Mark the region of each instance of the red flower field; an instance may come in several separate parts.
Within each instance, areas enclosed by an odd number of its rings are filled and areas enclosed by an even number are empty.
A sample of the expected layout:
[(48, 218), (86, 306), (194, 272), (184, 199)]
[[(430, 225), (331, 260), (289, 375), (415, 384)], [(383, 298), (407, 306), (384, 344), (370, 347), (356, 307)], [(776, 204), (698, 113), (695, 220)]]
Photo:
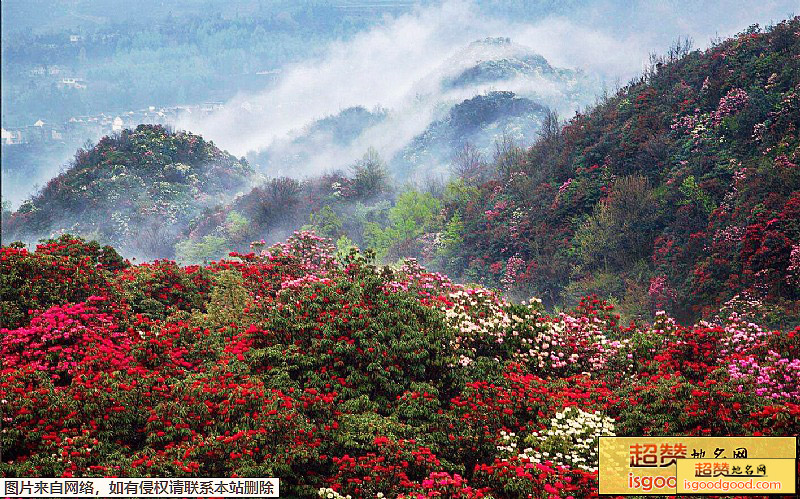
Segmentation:
[(132, 266), (110, 249), (69, 236), (41, 244), (34, 253), (18, 247), (3, 247), (0, 256), (0, 304), (5, 328), (0, 330), (2, 428), (0, 477), (152, 476), (157, 477), (279, 477), (283, 496), (328, 497), (585, 497), (597, 494), (597, 440), (600, 435), (753, 435), (790, 436), (800, 434), (800, 330), (768, 331), (747, 319), (759, 303), (736, 298), (714, 319), (687, 328), (660, 313), (653, 324), (620, 324), (612, 306), (588, 296), (574, 312), (548, 315), (537, 300), (514, 305), (490, 290), (459, 285), (408, 260), (402, 267), (377, 267), (356, 251), (341, 255), (325, 240), (305, 231), (261, 253), (239, 254), (203, 267), (181, 267), (166, 261)]

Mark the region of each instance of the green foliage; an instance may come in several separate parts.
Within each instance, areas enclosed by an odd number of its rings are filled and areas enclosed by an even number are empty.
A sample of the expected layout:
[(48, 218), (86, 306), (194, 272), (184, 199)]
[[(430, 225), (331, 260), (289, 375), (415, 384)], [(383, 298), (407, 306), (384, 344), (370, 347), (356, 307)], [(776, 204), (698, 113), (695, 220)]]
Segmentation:
[(360, 161), (356, 162), (352, 167), (353, 175), (352, 188), (357, 199), (367, 200), (372, 199), (389, 191), (389, 173), (385, 163), (374, 148), (369, 148)]
[(342, 221), (333, 209), (329, 205), (325, 205), (320, 211), (312, 213), (310, 216), (310, 224), (320, 236), (333, 239), (337, 239), (342, 236), (343, 226)]
[(623, 280), (618, 274), (609, 272), (604, 272), (598, 271), (580, 280), (575, 280), (571, 282), (565, 287), (564, 294), (564, 302), (569, 306), (575, 306), (584, 297), (590, 295), (595, 295), (605, 300), (614, 299), (617, 297), (625, 295), (625, 284)]
[(628, 176), (616, 180), (611, 187), (611, 192), (607, 198), (597, 203), (592, 214), (575, 233), (575, 240), (579, 250), (582, 271), (600, 268), (607, 272), (611, 269), (620, 269), (626, 267), (630, 262), (639, 260), (647, 255), (652, 237), (657, 211), (656, 201), (646, 179), (640, 176)]
[(699, 187), (693, 175), (689, 175), (682, 183), (679, 189), (681, 194), (686, 198), (680, 203), (684, 205), (691, 203), (697, 203), (709, 215), (715, 207), (713, 201), (708, 194)]
[(449, 274), (493, 286), (509, 286), (542, 297), (548, 308), (573, 299), (583, 291), (594, 290), (622, 305), (631, 318), (664, 306), (681, 320), (694, 321), (743, 291), (784, 309), (788, 317), (798, 317), (797, 275), (800, 234), (795, 221), (800, 215), (800, 183), (797, 130), (800, 74), (790, 54), (800, 48), (798, 17), (761, 29), (757, 27), (705, 50), (691, 52), (689, 43), (680, 42), (663, 58), (656, 57), (645, 74), (560, 127), (557, 119), (549, 118), (538, 141), (526, 151), (518, 151), (511, 142), (500, 143), (494, 163), (502, 179), (487, 181), (470, 194), (458, 182), (449, 184), (443, 199), (443, 217), (437, 230), (448, 233), (444, 241), (454, 240), (451, 228), (459, 227), (460, 242), (437, 252), (438, 261)]
[(448, 220), (445, 226), (442, 243), (443, 243), (441, 252), (445, 255), (457, 248), (463, 243), (463, 239), (462, 235), (464, 231), (464, 224), (459, 213), (455, 212)]
[(354, 242), (345, 235), (341, 235), (336, 241), (337, 255), (340, 261), (348, 255), (349, 255), (352, 249), (358, 249)]
[(366, 245), (376, 251), (379, 259), (389, 257), (395, 259), (408, 255), (403, 255), (403, 246), (412, 242), (427, 230), (438, 213), (441, 206), (440, 202), (429, 193), (423, 193), (413, 190), (409, 190), (398, 196), (394, 206), (388, 212), (389, 225), (382, 229), (377, 223), (369, 222), (365, 225), (364, 237)]
[[(231, 193), (243, 187), (254, 173), (251, 167), (196, 135), (185, 132), (173, 132), (160, 125), (140, 125), (134, 130), (125, 130), (102, 139), (95, 146), (78, 150), (69, 169), (52, 179), (41, 191), (9, 218), (3, 226), (4, 237), (32, 238), (40, 234), (48, 234), (62, 227), (70, 227), (75, 233), (96, 235), (101, 241), (113, 243), (128, 252), (147, 258), (171, 256), (177, 233), (211, 204), (228, 199)], [(242, 220), (235, 217), (228, 221), (234, 234), (240, 237), (244, 235)]]
[(228, 248), (228, 244), (224, 238), (208, 234), (199, 241), (183, 240), (175, 244), (175, 252), (177, 260), (185, 264), (199, 264), (206, 263), (212, 260), (221, 258), (225, 255)]
[(228, 214), (225, 221), (224, 230), (231, 241), (244, 242), (248, 235), (251, 228), (250, 221), (243, 215), (237, 211), (231, 210)]
[(246, 310), (252, 305), (252, 299), (241, 273), (231, 270), (216, 272), (213, 277), (213, 282), (206, 307), (206, 313), (198, 315), (192, 319), (200, 326), (220, 328), (234, 323), (238, 323), (249, 326), (243, 319), (246, 314)]
[[(450, 334), (443, 324), (443, 315), (420, 305), (410, 292), (385, 294), (378, 291), (382, 278), (366, 265), (357, 263), (351, 270), (352, 278), (343, 278), (321, 285), (307, 287), (299, 297), (289, 293), (281, 293), (278, 297), (279, 302), (294, 303), (299, 299), (314, 312), (307, 318), (294, 306), (272, 308), (262, 322), (263, 331), (253, 337), (253, 349), (263, 349), (275, 344), (282, 344), (289, 361), (301, 369), (287, 373), (290, 378), (298, 379), (302, 386), (323, 391), (335, 380), (343, 397), (352, 398), (364, 395), (377, 404), (377, 412), (387, 414), (387, 404), (403, 393), (403, 387), (412, 382), (442, 383), (446, 362), (450, 359), (442, 335)], [(269, 367), (262, 362), (251, 366), (272, 376), (284, 376), (276, 366)], [(253, 358), (260, 357), (257, 350)]]
[(465, 205), (470, 201), (474, 199), (478, 196), (480, 191), (477, 187), (468, 185), (462, 180), (457, 178), (448, 182), (445, 188), (445, 192), (443, 202), (448, 205), (457, 205), (461, 206)]
[(411, 190), (400, 195), (397, 199), (394, 206), (389, 212), (389, 220), (392, 228), (397, 237), (404, 239), (409, 239), (415, 237), (420, 234), (426, 229), (437, 214), (440, 209), (440, 202), (429, 193), (421, 193)]
[(123, 303), (130, 308), (130, 314), (139, 314), (151, 320), (164, 320), (167, 316), (176, 311), (204, 310), (207, 302), (211, 282), (209, 270), (195, 266), (181, 267), (174, 262), (162, 260), (133, 267), (116, 275), (114, 287)]
[(113, 272), (126, 268), (129, 264), (110, 246), (101, 247), (96, 241), (87, 242), (79, 237), (65, 234), (56, 239), (43, 240), (32, 254), (21, 244), (12, 244), (4, 248), (0, 264), (0, 314), (2, 318), (2, 327), (11, 328), (27, 324), (33, 311), (46, 309), (58, 303), (82, 301), (106, 288)]
[[(767, 331), (749, 320), (771, 320), (772, 309), (748, 297), (729, 303), (713, 321), (685, 327), (661, 312), (654, 323), (622, 327), (612, 305), (595, 297), (585, 297), (573, 311), (557, 315), (546, 313), (539, 300), (514, 305), (487, 288), (462, 286), (409, 260), (399, 267), (378, 267), (355, 247), (342, 259), (327, 239), (303, 231), (259, 254), (246, 254), (202, 268), (163, 261), (104, 270), (100, 284), (83, 297), (58, 285), (78, 274), (90, 274), (106, 255), (93, 245), (68, 238), (41, 246), (34, 255), (17, 246), (0, 248), (4, 274), (19, 275), (40, 260), (56, 274), (31, 277), (66, 293), (51, 309), (34, 312), (29, 324), (0, 331), (0, 353), (4, 375), (0, 390), (6, 424), (0, 436), (3, 452), (0, 473), (8, 476), (71, 475), (75, 478), (103, 475), (181, 477), (280, 475), (282, 492), (290, 496), (339, 495), (400, 497), (409, 494), (474, 497), (477, 489), (485, 497), (541, 496), (558, 488), (574, 497), (589, 497), (597, 492), (597, 439), (603, 435), (747, 435), (784, 436), (797, 434), (797, 330)], [(597, 286), (616, 277), (598, 275)]]

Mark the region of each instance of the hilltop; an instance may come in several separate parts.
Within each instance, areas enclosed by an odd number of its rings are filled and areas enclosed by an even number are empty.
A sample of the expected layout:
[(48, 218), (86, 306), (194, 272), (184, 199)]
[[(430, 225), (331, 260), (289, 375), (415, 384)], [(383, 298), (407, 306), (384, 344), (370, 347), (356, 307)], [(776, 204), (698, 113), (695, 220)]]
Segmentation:
[(448, 164), (453, 156), (466, 144), (471, 144), (477, 151), (488, 153), (503, 136), (523, 137), (535, 136), (549, 112), (548, 108), (528, 98), (520, 97), (509, 91), (492, 91), (482, 95), (478, 95), (454, 105), (449, 110), (446, 116), (433, 122), (421, 133), (413, 138), (410, 143), (390, 160), (391, 170), (400, 178), (423, 169), (429, 174), (433, 171), (444, 173), (441, 168), (441, 164)]
[[(491, 155), (496, 141), (509, 137), (520, 143), (529, 143), (541, 124), (546, 110), (571, 113), (575, 109), (588, 104), (600, 87), (599, 81), (584, 71), (554, 67), (532, 48), (517, 44), (506, 38), (489, 38), (475, 41), (447, 56), (417, 81), (398, 83), (398, 97), (390, 99), (392, 105), (373, 105), (369, 111), (366, 103), (349, 107), (274, 137), (266, 136), (260, 150), (248, 152), (248, 160), (264, 175), (274, 177), (283, 175), (299, 178), (346, 167), (372, 146), (385, 158), (391, 174), (399, 182), (418, 181), (433, 173), (446, 175), (451, 158), (466, 143), (473, 144), (482, 154)], [(244, 110), (245, 116), (270, 116), (270, 109)]]
[(124, 130), (118, 134), (105, 137), (89, 149), (79, 149), (70, 167), (47, 183), (40, 192), (22, 204), (3, 224), (3, 240), (28, 240), (69, 231), (120, 246), (126, 251), (147, 258), (172, 256), (174, 237), (203, 209), (229, 200), (238, 192), (247, 190), (254, 174), (251, 167), (196, 135), (184, 132), (172, 132), (159, 125), (140, 125), (134, 130)]
[[(408, 174), (421, 165), (433, 173), (440, 161), (430, 151), (449, 149), (453, 169), (461, 178), (415, 187), (391, 182), (395, 158), (384, 161), (373, 149), (345, 170), (305, 179), (276, 178), (245, 188), (252, 174), (247, 165), (207, 144), (207, 156), (228, 165), (206, 179), (201, 165), (197, 179), (189, 182), (177, 168), (180, 158), (164, 157), (155, 170), (139, 165), (141, 156), (132, 156), (121, 163), (134, 165), (136, 182), (123, 181), (96, 166), (107, 145), (79, 154), (79, 165), (58, 178), (4, 223), (4, 237), (46, 233), (48, 229), (99, 231), (103, 243), (119, 242), (124, 254), (132, 242), (108, 222), (143, 219), (127, 191), (143, 205), (157, 201), (172, 211), (170, 243), (155, 254), (198, 263), (246, 249), (250, 240), (278, 241), (303, 225), (337, 241), (338, 247), (367, 246), (388, 262), (412, 256), (460, 281), (479, 282), (504, 291), (517, 300), (539, 295), (548, 309), (574, 306), (582, 296), (593, 293), (616, 304), (626, 319), (648, 320), (657, 310), (668, 310), (683, 322), (712, 317), (732, 299), (751, 304), (770, 325), (796, 324), (800, 307), (800, 160), (798, 132), (800, 125), (800, 67), (798, 63), (800, 22), (796, 17), (764, 30), (756, 27), (701, 52), (680, 44), (654, 62), (642, 77), (563, 124), (548, 107), (509, 91), (486, 93), (453, 104), (402, 152), (415, 161), (404, 165)], [(391, 111), (352, 108), (306, 127), (307, 145), (324, 136), (348, 145), (366, 130), (391, 123)], [(462, 140), (499, 132), (496, 123), (515, 124), (536, 124), (522, 130), (534, 145), (524, 149), (511, 141), (499, 143), (490, 157), (473, 147), (458, 148)], [(491, 39), (471, 46), (461, 65), (455, 64), (448, 74), (459, 76), (485, 52), (509, 58), (520, 50), (504, 39)], [(536, 72), (558, 71), (526, 52)], [(201, 141), (199, 137), (182, 133), (169, 136), (171, 141)], [(88, 184), (86, 172), (104, 171), (98, 184)], [(167, 133), (141, 127), (130, 136)], [(107, 138), (101, 144), (119, 144), (119, 139)]]

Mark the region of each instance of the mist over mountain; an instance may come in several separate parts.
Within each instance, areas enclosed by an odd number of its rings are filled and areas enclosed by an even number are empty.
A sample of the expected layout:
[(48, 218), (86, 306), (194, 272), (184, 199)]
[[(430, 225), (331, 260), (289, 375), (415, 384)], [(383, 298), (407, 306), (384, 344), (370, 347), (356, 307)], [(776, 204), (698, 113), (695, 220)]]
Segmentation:
[[(411, 84), (407, 94), (392, 108), (375, 107), (371, 112), (363, 106), (352, 107), (289, 132), (285, 139), (276, 139), (262, 150), (248, 152), (248, 160), (265, 175), (302, 177), (311, 174), (345, 168), (371, 147), (387, 160), (392, 175), (399, 180), (420, 180), (420, 176), (434, 173), (447, 176), (452, 157), (466, 143), (473, 144), (483, 154), (490, 157), (497, 141), (510, 139), (521, 145), (531, 143), (548, 108), (567, 114), (591, 101), (600, 87), (599, 80), (580, 71), (553, 67), (539, 54), (506, 38), (493, 37), (475, 41), (443, 60), (432, 71)], [(256, 111), (269, 115), (267, 109)]]
[(511, 91), (492, 91), (484, 95), (478, 95), (453, 106), (446, 116), (433, 122), (390, 160), (391, 169), (398, 177), (424, 180), (426, 176), (437, 175), (448, 178), (454, 157), (464, 147), (474, 147), (476, 152), (489, 159), (497, 147), (502, 147), (502, 141), (523, 144), (535, 136), (548, 112), (548, 108), (530, 99), (518, 97)]
[[(210, 138), (239, 157), (288, 140), (309, 124), (352, 107), (396, 109), (414, 83), (426, 76), (446, 59), (478, 40), (507, 37), (543, 56), (552, 67), (580, 69), (601, 79), (605, 89), (614, 90), (642, 70), (651, 52), (660, 52), (679, 36), (694, 38), (696, 47), (706, 47), (714, 37), (729, 36), (755, 22), (765, 24), (790, 16), (796, 7), (792, 2), (723, 0), (715, 2), (585, 0), (508, 2), (491, 0), (477, 1), (336, 0), (260, 1), (176, 1), (144, 0), (133, 5), (121, 0), (85, 1), (64, 0), (43, 1), (11, 0), (2, 2), (2, 198), (14, 208), (68, 165), (75, 149), (120, 129), (112, 124), (120, 116), (124, 127), (134, 128), (141, 123), (171, 124)], [(430, 123), (445, 116), (448, 109), (408, 108), (411, 118), (398, 120), (389, 128), (364, 139), (389, 159), (399, 150)], [(492, 79), (525, 68), (515, 61), (479, 64), (475, 71)], [(227, 110), (205, 120), (197, 110), (223, 104)], [(559, 113), (565, 118), (587, 103), (580, 99)], [(195, 108), (193, 118), (176, 120), (179, 108)], [(332, 155), (313, 167), (328, 168), (338, 158)], [(366, 148), (358, 147), (348, 157), (359, 157)], [(464, 82), (472, 79), (471, 70), (466, 69)], [(462, 95), (452, 105), (475, 96)], [(516, 90), (508, 85), (491, 90)]]
[[(178, 109), (202, 114), (244, 92), (259, 92), (272, 85), (284, 66), (323, 54), (329, 42), (345, 40), (384, 21), (384, 17), (410, 12), (414, 2), (397, 0), (361, 6), (356, 2), (214, 0), (142, 1), (11, 0), (2, 2), (2, 100), (2, 198), (14, 208), (70, 164), (76, 149), (110, 134), (145, 123), (174, 124)], [(113, 124), (118, 117), (122, 125)]]
[(204, 210), (232, 200), (234, 196), (247, 191), (254, 180), (251, 167), (196, 135), (183, 132), (174, 133), (158, 125), (140, 125), (134, 130), (124, 130), (113, 137), (105, 137), (89, 150), (79, 149), (70, 167), (47, 183), (37, 195), (26, 201), (14, 213), (3, 220), (3, 238), (32, 243), (43, 237), (55, 237), (66, 232), (83, 235), (105, 243), (118, 245), (127, 256), (146, 260), (173, 256), (175, 242), (188, 224)]

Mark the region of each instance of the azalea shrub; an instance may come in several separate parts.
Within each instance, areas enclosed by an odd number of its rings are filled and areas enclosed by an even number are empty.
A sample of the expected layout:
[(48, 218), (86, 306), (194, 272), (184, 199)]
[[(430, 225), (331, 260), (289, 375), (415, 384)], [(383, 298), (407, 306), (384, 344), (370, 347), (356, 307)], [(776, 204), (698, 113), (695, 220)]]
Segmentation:
[(22, 245), (12, 245), (0, 247), (0, 310), (3, 327), (12, 328), (28, 324), (35, 310), (43, 311), (53, 305), (83, 302), (93, 295), (100, 295), (106, 292), (110, 286), (112, 275), (130, 265), (110, 246), (101, 247), (97, 242), (90, 242), (68, 235), (63, 235), (57, 239), (43, 240), (32, 253)]
[(3, 282), (4, 323), (0, 333), (2, 426), (0, 476), (280, 477), (283, 495), (330, 498), (353, 497), (583, 497), (597, 494), (597, 440), (601, 435), (797, 435), (800, 431), (800, 357), (796, 346), (800, 329), (771, 330), (749, 321), (743, 307), (731, 305), (713, 320), (686, 327), (660, 312), (651, 323), (622, 325), (614, 307), (596, 297), (585, 297), (573, 311), (548, 314), (536, 299), (514, 304), (494, 290), (457, 284), (411, 260), (394, 267), (377, 266), (370, 255), (337, 252), (331, 241), (302, 231), (272, 248), (256, 243), (252, 252), (205, 265), (182, 267), (166, 260), (132, 266), (113, 251), (71, 236), (42, 245), (33, 252), (14, 246), (2, 247), (3, 274), (12, 278)]

